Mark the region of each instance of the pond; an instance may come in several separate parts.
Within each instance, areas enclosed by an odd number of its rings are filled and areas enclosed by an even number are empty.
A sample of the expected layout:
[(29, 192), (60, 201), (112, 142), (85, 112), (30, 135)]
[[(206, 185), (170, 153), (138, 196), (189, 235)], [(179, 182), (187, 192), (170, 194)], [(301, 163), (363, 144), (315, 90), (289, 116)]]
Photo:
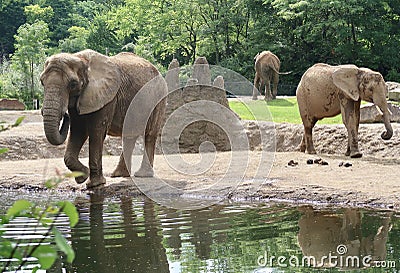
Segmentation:
[[(139, 197), (107, 198), (97, 195), (72, 195), (63, 197), (74, 202), (79, 209), (80, 220), (76, 228), (70, 229), (65, 218), (59, 219), (58, 226), (71, 243), (77, 255), (73, 263), (68, 265), (61, 256), (50, 272), (116, 272), (120, 273), (127, 272), (250, 272), (262, 273), (271, 272), (340, 272), (344, 270), (351, 272), (400, 272), (400, 215), (386, 211), (376, 211), (353, 208), (330, 209), (279, 203), (245, 204), (241, 203), (221, 204), (194, 211), (180, 211), (160, 206), (148, 199)], [(36, 240), (40, 230), (28, 227), (26, 220), (21, 219), (6, 227), (5, 236), (17, 238), (27, 242)], [(15, 192), (0, 193), (2, 213), (17, 198), (26, 198), (40, 202), (49, 197), (43, 193)], [(33, 268), (35, 260), (28, 262), (26, 269)], [(59, 195), (50, 198), (61, 198)]]

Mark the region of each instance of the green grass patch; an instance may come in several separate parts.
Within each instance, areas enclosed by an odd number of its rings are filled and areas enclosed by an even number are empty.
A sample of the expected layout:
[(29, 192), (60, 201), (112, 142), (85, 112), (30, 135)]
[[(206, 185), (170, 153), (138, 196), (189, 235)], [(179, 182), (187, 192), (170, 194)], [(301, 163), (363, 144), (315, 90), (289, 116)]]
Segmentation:
[[(279, 98), (275, 100), (267, 102), (263, 100), (251, 101), (245, 101), (247, 102), (231, 100), (229, 104), (232, 110), (239, 115), (242, 119), (246, 120), (273, 121), (277, 123), (289, 123), (300, 124), (302, 123), (299, 111), (297, 102), (296, 97), (290, 97), (286, 98)], [(326, 118), (318, 122), (318, 124), (338, 124), (342, 123), (341, 115), (331, 118)]]

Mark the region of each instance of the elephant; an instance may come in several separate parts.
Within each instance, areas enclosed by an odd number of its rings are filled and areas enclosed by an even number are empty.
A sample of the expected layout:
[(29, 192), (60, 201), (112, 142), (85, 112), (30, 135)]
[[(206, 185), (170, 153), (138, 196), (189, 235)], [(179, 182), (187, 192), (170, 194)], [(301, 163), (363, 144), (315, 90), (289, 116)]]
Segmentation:
[[(155, 145), (160, 130), (166, 107), (167, 84), (157, 69), (151, 63), (132, 53), (123, 52), (111, 57), (106, 56), (92, 50), (87, 49), (73, 54), (69, 53), (59, 53), (49, 57), (46, 61), (40, 79), (44, 89), (44, 96), (42, 111), (44, 129), (47, 140), (53, 145), (59, 145), (65, 142), (69, 130), (69, 136), (64, 157), (65, 165), (72, 171), (83, 172), (82, 176), (74, 178), (77, 183), (83, 183), (89, 178), (87, 189), (101, 187), (106, 183), (102, 168), (102, 157), (103, 145), (106, 134), (113, 136), (122, 136), (125, 116), (132, 101), (136, 95), (140, 94), (144, 102), (154, 102), (154, 109), (138, 109), (128, 113), (141, 117), (146, 111), (150, 114), (143, 124), (134, 124), (140, 128), (144, 128), (127, 137), (123, 137), (123, 149), (117, 166), (111, 177), (130, 177), (131, 157), (136, 140), (140, 135), (144, 136), (145, 150), (140, 168), (134, 175), (140, 177), (153, 177), (153, 165)], [(85, 166), (79, 161), (78, 156), (83, 145), (89, 138), (89, 168)], [(156, 89), (143, 94), (139, 90), (153, 79), (157, 79)]]
[[(347, 208), (343, 209), (343, 213), (336, 213), (329, 211), (322, 211), (315, 209), (310, 206), (304, 206), (299, 209), (302, 214), (299, 220), (298, 242), (304, 256), (310, 258), (308, 266), (317, 267), (331, 267), (335, 266), (341, 269), (354, 269), (363, 267), (363, 257), (370, 256), (369, 264), (373, 265), (375, 261), (385, 261), (387, 254), (386, 245), (392, 225), (391, 222), (392, 212), (376, 215), (369, 215), (364, 213), (357, 208)], [(327, 257), (333, 257), (332, 261)]]
[(348, 140), (346, 155), (355, 158), (363, 157), (358, 147), (358, 131), (360, 119), (360, 110), (361, 100), (374, 103), (383, 114), (383, 120), (386, 130), (381, 135), (381, 139), (388, 140), (393, 136), (393, 130), (390, 123), (390, 113), (386, 99), (387, 89), (383, 76), (379, 73), (366, 68), (360, 68), (351, 64), (333, 66), (326, 64), (318, 63), (309, 68), (303, 75), (297, 87), (296, 93), (299, 110), (304, 128), (304, 134), (299, 149), (302, 152), (306, 152), (312, 155), (316, 153), (313, 143), (312, 136), (312, 130), (317, 121), (327, 117), (332, 117), (341, 113), (343, 122), (348, 132)]
[[(269, 51), (264, 51), (259, 53), (254, 57), (255, 63), (255, 72), (256, 70), (254, 81), (253, 94), (252, 99), (257, 101), (257, 96), (260, 91), (265, 87), (265, 100), (275, 99), (277, 95), (277, 90), (279, 79), (279, 75), (286, 75), (292, 72), (279, 72), (280, 66), (280, 60), (276, 55)], [(273, 89), (271, 95), (270, 84), (271, 79), (273, 82)]]

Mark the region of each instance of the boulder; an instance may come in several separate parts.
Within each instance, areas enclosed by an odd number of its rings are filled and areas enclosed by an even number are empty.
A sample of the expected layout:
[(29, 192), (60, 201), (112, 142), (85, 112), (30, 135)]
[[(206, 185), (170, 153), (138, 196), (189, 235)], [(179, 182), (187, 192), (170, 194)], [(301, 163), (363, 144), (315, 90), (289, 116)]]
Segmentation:
[(400, 88), (396, 88), (398, 89), (393, 89), (388, 92), (388, 94), (389, 100), (396, 101), (400, 101)]
[(224, 78), (220, 75), (218, 76), (214, 79), (213, 86), (217, 88), (224, 89), (225, 89)]
[(173, 59), (169, 65), (167, 75), (166, 73), (165, 79), (167, 83), (168, 87), (168, 90), (171, 91), (178, 89), (180, 86), (179, 78), (180, 68), (179, 63), (177, 59)]
[[(360, 123), (375, 123), (382, 122), (382, 116), (374, 104), (370, 103), (369, 104), (363, 105), (361, 106), (360, 113)], [(389, 109), (392, 113), (391, 118), (391, 122), (400, 122), (400, 108), (399, 106), (388, 103), (388, 107)]]
[(25, 110), (25, 104), (16, 99), (9, 99), (3, 98), (5, 99), (0, 99), (0, 110)]
[(193, 68), (193, 73), (192, 78), (196, 79), (198, 80), (198, 84), (203, 85), (211, 85), (211, 73), (209, 65), (207, 59), (204, 57), (199, 57), (195, 60)]
[(400, 89), (400, 83), (394, 82), (386, 82), (386, 86), (387, 86), (389, 91), (396, 89)]

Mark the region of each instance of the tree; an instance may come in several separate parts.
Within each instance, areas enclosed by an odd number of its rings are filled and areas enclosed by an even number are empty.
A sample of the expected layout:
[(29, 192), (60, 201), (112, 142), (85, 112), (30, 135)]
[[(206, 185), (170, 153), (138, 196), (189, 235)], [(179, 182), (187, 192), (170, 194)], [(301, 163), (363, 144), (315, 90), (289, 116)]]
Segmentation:
[(71, 26), (75, 25), (72, 19), (71, 15), (76, 1), (72, 0), (42, 0), (42, 6), (48, 6), (52, 7), (54, 14), (49, 23), (48, 22), (50, 33), (50, 41), (49, 45), (52, 47), (58, 47), (58, 41), (65, 39), (69, 36), (68, 30)]
[(1, 1), (0, 4), (0, 57), (9, 55), (14, 52), (14, 36), (19, 26), (25, 22), (24, 10), (24, 6), (27, 4), (27, 0), (15, 0), (13, 1)]
[(125, 44), (124, 41), (118, 38), (114, 30), (107, 24), (108, 18), (107, 14), (102, 14), (96, 16), (91, 23), (89, 27), (89, 31), (87, 39), (87, 44), (88, 48), (95, 50), (104, 54), (108, 53), (113, 54), (120, 52)]
[(60, 41), (59, 44), (59, 49), (64, 52), (68, 52), (73, 53), (83, 50), (87, 48), (87, 40), (89, 33), (90, 32), (83, 27), (73, 26), (68, 29), (68, 32), (71, 34), (67, 38)]
[(40, 20), (30, 24), (26, 23), (18, 28), (17, 35), (15, 36), (16, 44), (15, 43), (16, 50), (11, 59), (12, 63), (14, 69), (20, 72), (21, 81), (20, 90), (22, 94), (22, 99), (32, 101), (32, 99), (39, 99), (39, 94), (38, 77), (41, 70), (40, 68), (46, 58), (47, 44), (49, 41), (49, 29), (46, 23)]

